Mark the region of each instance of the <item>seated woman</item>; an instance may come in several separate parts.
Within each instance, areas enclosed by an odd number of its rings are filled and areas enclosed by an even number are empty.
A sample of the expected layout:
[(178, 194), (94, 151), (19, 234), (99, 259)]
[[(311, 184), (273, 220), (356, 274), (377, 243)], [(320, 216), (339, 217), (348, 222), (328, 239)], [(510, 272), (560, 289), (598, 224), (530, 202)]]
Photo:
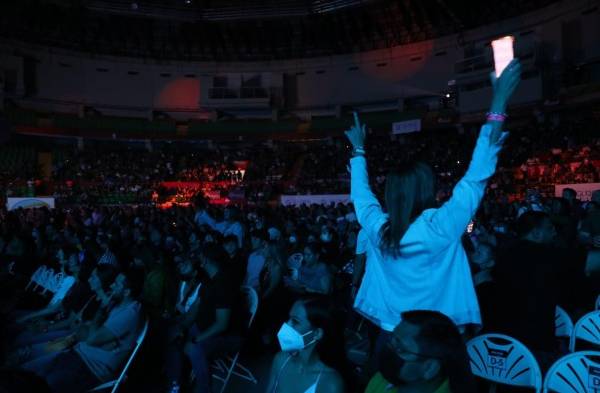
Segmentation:
[(327, 265), (320, 261), (320, 250), (315, 244), (311, 243), (305, 246), (304, 251), (304, 256), (302, 265), (298, 271), (297, 277), (284, 277), (284, 283), (288, 290), (297, 295), (302, 295), (308, 293), (327, 294), (331, 293), (332, 285), (332, 279), (331, 272)]
[(336, 320), (331, 306), (326, 299), (317, 297), (298, 300), (292, 307), (289, 314), (289, 320), (283, 324), (278, 334), (279, 342), (282, 350), (274, 358), (270, 374), (267, 393), (333, 393), (344, 392), (344, 383), (342, 376), (346, 370), (345, 353), (343, 343), (343, 334), (340, 327), (336, 326)]

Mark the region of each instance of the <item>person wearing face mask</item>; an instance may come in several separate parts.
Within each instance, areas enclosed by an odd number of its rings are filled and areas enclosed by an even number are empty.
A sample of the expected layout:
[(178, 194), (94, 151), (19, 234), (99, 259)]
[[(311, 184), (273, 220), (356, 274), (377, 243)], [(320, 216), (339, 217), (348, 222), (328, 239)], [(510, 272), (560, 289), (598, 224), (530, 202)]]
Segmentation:
[(347, 363), (344, 357), (343, 333), (336, 321), (335, 314), (330, 303), (325, 298), (304, 298), (295, 302), (290, 311), (288, 321), (282, 325), (277, 335), (281, 350), (275, 357), (273, 361), (266, 393), (335, 393), (344, 392), (344, 381), (343, 376), (347, 376)]
[(470, 371), (468, 357), (464, 343), (457, 327), (447, 316), (436, 311), (416, 310), (404, 312), (400, 323), (394, 330), (389, 340), (378, 356), (379, 369), (366, 388), (365, 393), (472, 393), (476, 392), (474, 381)]

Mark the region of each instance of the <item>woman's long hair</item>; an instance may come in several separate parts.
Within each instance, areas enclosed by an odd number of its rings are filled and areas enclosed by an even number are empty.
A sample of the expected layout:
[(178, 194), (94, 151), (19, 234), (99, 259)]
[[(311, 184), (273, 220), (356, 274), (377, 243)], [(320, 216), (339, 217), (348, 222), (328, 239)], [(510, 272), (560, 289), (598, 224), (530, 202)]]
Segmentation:
[(314, 329), (319, 328), (323, 330), (323, 337), (316, 345), (315, 349), (319, 355), (319, 359), (326, 365), (337, 371), (342, 377), (347, 386), (351, 386), (353, 378), (352, 368), (346, 356), (342, 322), (344, 319), (326, 296), (313, 296), (305, 298), (299, 300), (305, 308), (308, 320)]
[(381, 245), (384, 251), (394, 256), (400, 256), (400, 242), (412, 222), (425, 210), (435, 205), (434, 174), (429, 166), (421, 162), (415, 162), (402, 165), (399, 169), (391, 172), (386, 176), (385, 195), (385, 203), (388, 215), (388, 222), (381, 228)]

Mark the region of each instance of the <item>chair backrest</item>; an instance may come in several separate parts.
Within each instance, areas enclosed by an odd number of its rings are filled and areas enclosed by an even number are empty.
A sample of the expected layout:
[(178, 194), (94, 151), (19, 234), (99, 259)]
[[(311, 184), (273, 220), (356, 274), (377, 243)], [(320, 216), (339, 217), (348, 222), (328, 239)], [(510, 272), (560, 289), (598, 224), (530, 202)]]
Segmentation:
[(573, 329), (573, 323), (570, 317), (565, 310), (558, 306), (557, 305), (555, 312), (555, 333), (556, 337), (571, 337)]
[(57, 272), (51, 268), (46, 266), (42, 266), (37, 269), (32, 276), (30, 282), (35, 284), (35, 289), (40, 288), (43, 290), (43, 293), (48, 292), (54, 293), (58, 291), (65, 275), (63, 272)]
[(574, 352), (577, 339), (581, 339), (593, 344), (600, 345), (600, 311), (594, 311), (585, 315), (579, 319), (574, 328), (571, 336), (569, 348), (570, 352)]
[(115, 383), (111, 392), (112, 393), (117, 392), (119, 386), (125, 377), (129, 368), (135, 357), (145, 338), (148, 328), (149, 324), (149, 320), (146, 318), (143, 326), (141, 331), (136, 340), (136, 343), (134, 349), (128, 359), (121, 373)]
[(486, 334), (474, 338), (467, 343), (467, 349), (473, 374), (477, 376), (497, 383), (515, 386), (535, 388), (537, 393), (541, 391), (542, 383), (542, 375), (538, 364), (534, 356), (526, 346), (514, 338), (499, 334)]
[[(551, 392), (570, 393), (587, 393), (600, 392), (600, 359), (600, 352), (596, 351), (583, 351), (566, 355), (554, 363), (547, 373), (543, 385), (543, 393)], [(589, 359), (594, 358), (594, 360)]]
[(246, 309), (250, 316), (248, 324), (249, 328), (252, 324), (254, 319), (258, 308), (259, 303), (259, 299), (256, 291), (252, 287), (246, 286), (241, 286), (241, 292), (244, 298)]
[(47, 268), (45, 265), (42, 265), (33, 273), (26, 287), (27, 290), (33, 283), (35, 285), (34, 290), (39, 286), (43, 275)]

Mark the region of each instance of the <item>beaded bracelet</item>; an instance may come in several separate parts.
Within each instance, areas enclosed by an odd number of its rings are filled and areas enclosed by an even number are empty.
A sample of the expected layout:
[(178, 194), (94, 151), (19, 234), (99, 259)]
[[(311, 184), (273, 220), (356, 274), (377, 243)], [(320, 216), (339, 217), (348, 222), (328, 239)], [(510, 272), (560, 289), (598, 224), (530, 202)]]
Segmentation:
[(488, 112), (486, 115), (487, 122), (488, 121), (495, 121), (504, 122), (508, 116), (504, 113)]
[(366, 151), (362, 148), (355, 148), (352, 150), (352, 154), (355, 155), (365, 155), (366, 153)]

